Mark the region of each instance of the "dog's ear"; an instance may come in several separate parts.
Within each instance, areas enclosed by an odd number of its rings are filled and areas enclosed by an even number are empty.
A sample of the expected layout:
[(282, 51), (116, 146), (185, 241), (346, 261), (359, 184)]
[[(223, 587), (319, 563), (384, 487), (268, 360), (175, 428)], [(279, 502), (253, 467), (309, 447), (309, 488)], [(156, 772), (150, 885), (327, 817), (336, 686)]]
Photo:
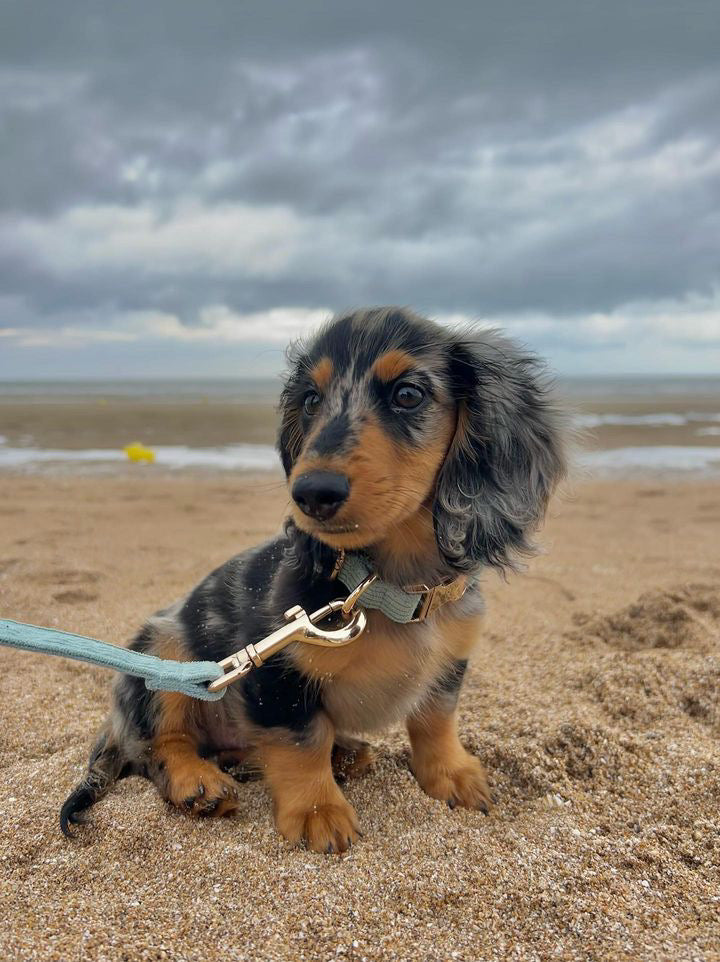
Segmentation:
[(293, 404), (286, 388), (282, 393), (280, 404), (280, 425), (278, 431), (276, 447), (277, 447), (286, 476), (289, 476), (300, 452), (302, 444), (302, 432), (299, 413)]
[(303, 434), (301, 419), (302, 381), (303, 372), (307, 369), (308, 363), (301, 342), (292, 343), (287, 353), (289, 369), (286, 375), (279, 403), (280, 422), (276, 444), (286, 476), (289, 476), (302, 448)]
[(451, 338), (449, 372), (458, 412), (456, 431), (437, 481), (434, 508), (435, 532), (440, 553), (452, 568), (467, 571), (486, 564), (502, 570), (514, 567), (514, 556), (533, 553), (529, 537), (542, 520), (549, 497), (566, 470), (564, 447), (565, 424), (562, 412), (554, 405), (541, 362), (498, 334), (490, 331)]

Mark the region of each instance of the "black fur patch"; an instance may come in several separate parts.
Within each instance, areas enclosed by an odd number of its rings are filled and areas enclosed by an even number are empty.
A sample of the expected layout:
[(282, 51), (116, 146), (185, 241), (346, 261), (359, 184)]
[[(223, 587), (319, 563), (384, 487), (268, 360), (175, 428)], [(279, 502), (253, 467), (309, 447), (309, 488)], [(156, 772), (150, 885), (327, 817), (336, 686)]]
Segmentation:
[(353, 316), (349, 315), (336, 320), (323, 330), (312, 344), (312, 349), (305, 362), (306, 369), (310, 369), (317, 361), (326, 356), (331, 358), (333, 363), (333, 369), (336, 375), (344, 373), (348, 368), (351, 362), (354, 343), (353, 332)]
[(434, 693), (441, 695), (453, 695), (457, 696), (461, 688), (468, 663), (467, 659), (458, 659), (452, 661), (446, 668), (442, 675), (433, 683), (432, 689)]
[(327, 424), (323, 426), (312, 444), (312, 450), (319, 455), (327, 455), (337, 453), (352, 439), (353, 434), (348, 413), (345, 411), (330, 419)]
[(133, 676), (125, 675), (118, 684), (115, 695), (117, 708), (126, 718), (139, 737), (147, 740), (152, 736), (153, 728), (152, 701), (154, 695), (147, 689), (143, 680)]
[(264, 728), (283, 727), (300, 734), (306, 728), (321, 705), (320, 696), (316, 689), (311, 688), (301, 674), (289, 664), (281, 653), (270, 659), (261, 667), (250, 673), (244, 683), (243, 693), (248, 716), (257, 725)]

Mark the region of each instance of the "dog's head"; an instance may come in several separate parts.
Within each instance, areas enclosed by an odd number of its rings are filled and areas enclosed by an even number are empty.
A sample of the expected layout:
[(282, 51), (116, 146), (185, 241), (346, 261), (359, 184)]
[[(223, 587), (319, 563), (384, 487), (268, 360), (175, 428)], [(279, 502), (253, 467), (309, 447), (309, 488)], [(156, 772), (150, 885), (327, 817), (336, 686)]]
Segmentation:
[(486, 564), (502, 568), (511, 564), (514, 555), (532, 550), (527, 538), (543, 518), (548, 498), (565, 471), (562, 420), (551, 401), (539, 361), (496, 333), (485, 331), (450, 331), (402, 309), (387, 308), (360, 311), (333, 319), (308, 346), (295, 348), (281, 403), (281, 422), (278, 445), (293, 499), (293, 518), (299, 528), (334, 549), (367, 547), (381, 542), (399, 525), (421, 512), (432, 512), (438, 554), (447, 567), (465, 572)]

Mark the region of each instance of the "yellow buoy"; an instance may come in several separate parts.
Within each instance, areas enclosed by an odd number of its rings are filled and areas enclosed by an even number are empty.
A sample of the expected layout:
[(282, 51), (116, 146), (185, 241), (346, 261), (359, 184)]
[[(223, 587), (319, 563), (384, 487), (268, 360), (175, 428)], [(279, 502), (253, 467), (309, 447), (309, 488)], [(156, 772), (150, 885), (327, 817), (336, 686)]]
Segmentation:
[(133, 442), (123, 449), (129, 460), (134, 463), (153, 463), (155, 460), (155, 452), (139, 442)]

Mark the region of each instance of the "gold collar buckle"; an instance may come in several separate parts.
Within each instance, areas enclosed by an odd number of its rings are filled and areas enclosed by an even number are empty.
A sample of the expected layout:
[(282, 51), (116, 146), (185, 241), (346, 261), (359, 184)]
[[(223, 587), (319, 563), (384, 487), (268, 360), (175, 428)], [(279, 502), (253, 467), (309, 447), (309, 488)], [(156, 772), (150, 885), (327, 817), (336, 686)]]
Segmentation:
[(424, 584), (406, 587), (407, 592), (417, 593), (421, 595), (416, 611), (409, 623), (423, 622), (445, 604), (456, 601), (463, 597), (469, 585), (464, 575), (456, 578), (448, 577), (432, 588)]

